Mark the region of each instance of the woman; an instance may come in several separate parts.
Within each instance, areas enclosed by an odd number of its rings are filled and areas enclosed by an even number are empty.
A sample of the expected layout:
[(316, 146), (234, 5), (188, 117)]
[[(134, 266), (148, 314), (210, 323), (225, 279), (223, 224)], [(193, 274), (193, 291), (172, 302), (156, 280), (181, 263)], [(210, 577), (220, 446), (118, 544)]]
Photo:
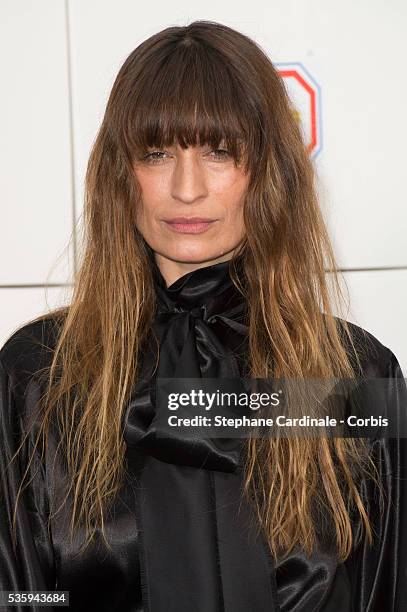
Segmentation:
[(406, 490), (402, 480), (406, 462), (405, 440), (395, 438), (262, 437), (189, 439), (165, 428), (156, 403), (156, 378), (292, 378), (369, 377), (386, 379), (387, 409), (402, 415), (404, 396), (400, 367), (394, 354), (366, 331), (333, 315), (324, 269), (328, 265), (336, 279), (334, 259), (315, 194), (314, 172), (282, 82), (269, 59), (251, 39), (225, 26), (203, 21), (161, 31), (134, 49), (118, 73), (88, 165), (85, 204), (85, 246), (71, 304), (24, 326), (12, 335), (1, 350), (2, 396), (2, 551), (0, 579), (2, 590), (69, 591), (72, 610), (175, 612), (321, 611), (402, 611), (406, 599)]

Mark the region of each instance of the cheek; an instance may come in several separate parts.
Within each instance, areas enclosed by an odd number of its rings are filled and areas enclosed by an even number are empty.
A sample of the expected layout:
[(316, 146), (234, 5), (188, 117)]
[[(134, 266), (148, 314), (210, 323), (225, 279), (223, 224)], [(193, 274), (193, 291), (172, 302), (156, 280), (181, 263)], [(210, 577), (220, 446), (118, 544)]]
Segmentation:
[(155, 201), (160, 190), (160, 185), (159, 181), (150, 176), (141, 174), (137, 176), (137, 180), (140, 188), (140, 191), (143, 201), (148, 203)]
[(139, 203), (137, 216), (140, 222), (147, 221), (154, 213), (157, 208), (158, 208), (165, 197), (165, 188), (162, 182), (156, 179), (152, 180), (150, 177), (138, 177), (138, 182), (140, 189), (141, 202)]
[(214, 192), (219, 202), (225, 210), (227, 218), (233, 223), (242, 222), (246, 191), (248, 182), (243, 176), (243, 179), (240, 175), (230, 178), (221, 185), (217, 185)]
[(244, 211), (248, 181), (244, 178), (239, 177), (239, 180), (236, 181), (231, 191), (229, 206), (231, 217), (230, 221), (236, 231), (245, 232)]
[(216, 175), (218, 176), (213, 177), (211, 186), (212, 192), (228, 200), (236, 202), (238, 204), (244, 197), (248, 183), (248, 179), (241, 171), (234, 170), (227, 173)]

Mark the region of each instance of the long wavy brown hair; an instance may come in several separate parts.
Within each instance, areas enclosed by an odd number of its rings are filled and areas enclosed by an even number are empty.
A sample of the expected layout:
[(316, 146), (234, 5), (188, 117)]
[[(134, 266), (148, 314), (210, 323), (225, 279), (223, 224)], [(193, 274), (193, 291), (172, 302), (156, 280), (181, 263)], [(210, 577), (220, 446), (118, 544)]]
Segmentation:
[[(248, 312), (250, 377), (310, 378), (354, 377), (360, 364), (359, 353), (346, 322), (332, 315), (344, 301), (338, 270), (316, 194), (316, 174), (281, 77), (263, 50), (250, 38), (217, 22), (197, 21), (185, 27), (169, 27), (146, 40), (129, 55), (117, 74), (87, 166), (82, 247), (70, 305), (50, 313), (60, 324), (58, 339), (47, 374), (47, 389), (42, 398), (42, 420), (36, 442), (46, 448), (49, 422), (58, 422), (70, 480), (68, 492), (74, 499), (70, 525), (71, 537), (80, 524), (85, 525), (85, 548), (99, 529), (104, 536), (104, 514), (123, 483), (125, 448), (121, 427), (122, 417), (140, 369), (143, 342), (149, 337), (155, 309), (155, 291), (145, 242), (135, 223), (141, 196), (134, 172), (134, 160), (150, 147), (164, 148), (177, 142), (183, 147), (205, 142), (216, 149), (223, 139), (237, 164), (244, 164), (250, 175), (244, 211), (246, 237), (231, 260), (231, 275), (238, 288), (240, 283), (233, 270), (236, 255), (243, 254)], [(372, 530), (358, 482), (373, 466), (362, 440), (347, 438), (252, 438), (247, 443), (244, 488), (276, 559), (298, 545), (309, 553), (318, 545), (316, 515), (331, 523), (337, 559), (346, 560), (355, 542), (351, 516), (355, 511), (372, 542)]]

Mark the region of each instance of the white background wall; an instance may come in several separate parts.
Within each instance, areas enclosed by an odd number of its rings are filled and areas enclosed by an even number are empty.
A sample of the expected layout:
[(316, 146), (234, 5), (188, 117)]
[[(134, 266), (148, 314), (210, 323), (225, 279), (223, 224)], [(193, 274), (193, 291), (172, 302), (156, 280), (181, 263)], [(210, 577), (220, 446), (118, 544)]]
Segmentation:
[(402, 0), (344, 0), (340, 3), (321, 0), (252, 0), (249, 4), (234, 1), (195, 3), (184, 1), (141, 3), (131, 0), (2, 0), (0, 7), (0, 69), (2, 88), (0, 99), (0, 183), (1, 222), (0, 231), (0, 344), (25, 320), (69, 299), (70, 284), (75, 266), (75, 223), (81, 214), (85, 165), (116, 73), (127, 55), (145, 38), (170, 25), (185, 25), (194, 19), (207, 19), (227, 24), (253, 37), (275, 62), (301, 62), (321, 86), (323, 147), (315, 162), (320, 182), (321, 200), (351, 299), (348, 318), (369, 330), (394, 351), (407, 374), (407, 332), (403, 317), (407, 301), (407, 272), (405, 170), (407, 132), (404, 109), (407, 92), (404, 60), (407, 49), (407, 4)]

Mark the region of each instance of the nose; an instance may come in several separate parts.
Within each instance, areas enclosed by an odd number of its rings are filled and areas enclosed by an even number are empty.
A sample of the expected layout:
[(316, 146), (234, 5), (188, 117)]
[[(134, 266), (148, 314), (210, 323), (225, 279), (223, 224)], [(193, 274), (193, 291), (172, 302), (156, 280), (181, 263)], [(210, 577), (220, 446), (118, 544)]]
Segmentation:
[(173, 170), (171, 194), (173, 198), (185, 203), (192, 203), (201, 198), (204, 198), (208, 193), (204, 170), (196, 154), (190, 148), (177, 154), (177, 160)]

